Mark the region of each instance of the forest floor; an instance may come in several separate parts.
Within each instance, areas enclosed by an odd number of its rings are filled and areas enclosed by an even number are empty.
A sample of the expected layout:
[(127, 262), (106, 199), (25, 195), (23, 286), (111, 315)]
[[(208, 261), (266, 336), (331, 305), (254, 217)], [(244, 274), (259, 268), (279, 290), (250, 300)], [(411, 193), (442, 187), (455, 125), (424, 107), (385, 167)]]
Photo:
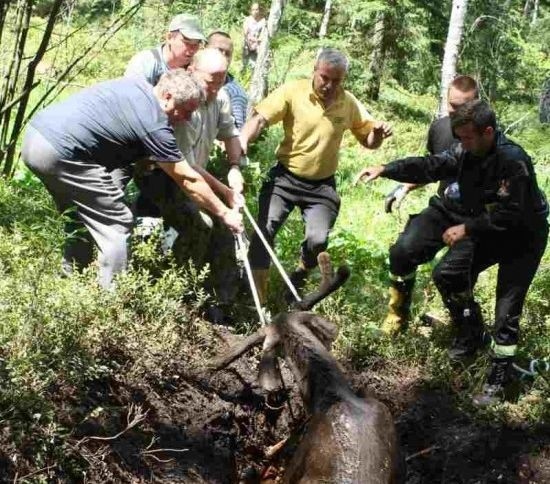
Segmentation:
[[(209, 378), (199, 377), (198, 364), (205, 347), (186, 346), (179, 357), (166, 362), (160, 354), (156, 364), (164, 367), (163, 378), (153, 378), (146, 372), (129, 372), (127, 376), (98, 380), (82, 393), (68, 386), (50, 389), (57, 419), (69, 431), (64, 442), (59, 443), (63, 457), (51, 455), (51, 466), (38, 470), (33, 464), (33, 455), (38, 451), (30, 435), (28, 442), (15, 444), (5, 428), (0, 437), (0, 482), (173, 483), (243, 483), (276, 482), (297, 443), (306, 419), (290, 373), (283, 365), (283, 374), (289, 398), (277, 407), (269, 406), (256, 383), (257, 352), (244, 356), (228, 367)], [(550, 425), (534, 428), (514, 428), (501, 424), (478, 421), (457, 407), (455, 395), (429, 385), (422, 377), (422, 368), (398, 365), (389, 361), (379, 361), (366, 371), (356, 372), (347, 367), (348, 378), (358, 392), (369, 392), (384, 402), (394, 415), (402, 449), (407, 461), (407, 483), (550, 483)], [(210, 343), (220, 352), (241, 338), (223, 327)], [(280, 451), (268, 458), (272, 446), (292, 435)], [(85, 469), (81, 479), (75, 477), (75, 468)], [(113, 358), (124, 360), (123, 355), (112, 354)]]

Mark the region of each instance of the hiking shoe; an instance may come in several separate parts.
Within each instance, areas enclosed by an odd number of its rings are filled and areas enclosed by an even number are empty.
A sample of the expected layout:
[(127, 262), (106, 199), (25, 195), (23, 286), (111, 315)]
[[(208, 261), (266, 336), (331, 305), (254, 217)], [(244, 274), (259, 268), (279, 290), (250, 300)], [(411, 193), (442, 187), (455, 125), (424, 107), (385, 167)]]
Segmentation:
[(490, 372), (486, 382), (483, 386), (482, 391), (478, 394), (474, 395), (473, 400), (474, 405), (482, 407), (490, 406), (503, 401), (505, 386), (509, 379), (509, 374), (512, 362), (512, 357), (507, 357), (495, 358), (492, 359)]
[(452, 322), (456, 332), (456, 336), (448, 352), (449, 358), (454, 361), (458, 361), (473, 356), (485, 343), (485, 334), (480, 305), (472, 301), (466, 306), (457, 305), (457, 307), (450, 308)]
[(459, 361), (475, 355), (478, 350), (486, 346), (490, 343), (490, 335), (481, 328), (465, 328), (465, 330), (453, 340), (451, 347), (447, 351), (449, 358), (453, 361)]

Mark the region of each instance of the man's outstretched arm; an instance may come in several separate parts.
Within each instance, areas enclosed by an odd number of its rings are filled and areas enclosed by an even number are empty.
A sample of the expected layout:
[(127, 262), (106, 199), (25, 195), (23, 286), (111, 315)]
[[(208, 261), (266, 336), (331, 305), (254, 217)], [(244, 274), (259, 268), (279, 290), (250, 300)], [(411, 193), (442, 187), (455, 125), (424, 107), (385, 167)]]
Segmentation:
[(265, 118), (256, 112), (245, 124), (241, 130), (240, 139), (242, 149), (245, 154), (247, 154), (248, 144), (256, 139), (267, 124), (267, 122)]
[(192, 200), (203, 209), (222, 219), (222, 220), (232, 232), (239, 233), (243, 231), (242, 216), (239, 212), (232, 210), (228, 207), (218, 198), (200, 173), (193, 169), (186, 160), (182, 160), (176, 163), (165, 163), (157, 162), (158, 166), (165, 171)]

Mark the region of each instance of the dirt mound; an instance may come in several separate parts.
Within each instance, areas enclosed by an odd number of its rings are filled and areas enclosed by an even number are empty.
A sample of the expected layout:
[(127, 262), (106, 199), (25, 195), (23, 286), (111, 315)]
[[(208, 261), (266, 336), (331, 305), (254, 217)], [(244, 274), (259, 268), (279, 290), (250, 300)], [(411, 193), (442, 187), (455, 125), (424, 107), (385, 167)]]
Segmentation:
[[(80, 483), (240, 483), (273, 482), (296, 446), (304, 423), (304, 414), (290, 372), (282, 366), (288, 399), (267, 403), (256, 381), (258, 354), (243, 357), (211, 378), (198, 376), (205, 348), (195, 347), (195, 354), (190, 347), (180, 357), (164, 360), (160, 354), (156, 363), (163, 369), (155, 376), (146, 370), (96, 381), (83, 392), (68, 386), (52, 387), (51, 394), (56, 420), (66, 433), (46, 450), (42, 448), (46, 430), (37, 428), (25, 441), (14, 442), (9, 427), (2, 428), (0, 439), (0, 482), (25, 482)], [(348, 371), (348, 376), (358, 393), (372, 393), (389, 406), (395, 418), (402, 448), (407, 458), (407, 483), (539, 483), (550, 482), (550, 429), (546, 427), (524, 430), (480, 422), (459, 408), (455, 396), (430, 387), (423, 381), (420, 369), (400, 366), (388, 361), (380, 361), (367, 371), (359, 372)], [(224, 332), (215, 343), (219, 351), (240, 338)], [(48, 466), (37, 466), (34, 459), (37, 452), (47, 452)], [(292, 435), (291, 439), (272, 455), (273, 447)]]
[[(169, 365), (159, 359), (158, 365), (163, 367), (163, 378), (152, 378), (149, 374), (132, 372), (124, 378), (108, 378), (96, 381), (82, 393), (68, 386), (52, 387), (51, 395), (57, 422), (69, 431), (64, 442), (59, 442), (58, 452), (50, 450), (51, 467), (37, 468), (33, 460), (38, 444), (38, 435), (24, 443), (14, 444), (9, 432), (0, 435), (0, 482), (23, 482), (22, 477), (49, 478), (48, 482), (127, 483), (149, 482), (170, 483), (212, 483), (259, 482), (261, 475), (277, 475), (277, 470), (266, 455), (268, 449), (290, 435), (303, 421), (301, 403), (294, 391), (291, 373), (283, 368), (283, 377), (288, 388), (287, 396), (274, 406), (268, 404), (256, 382), (257, 359), (254, 355), (242, 358), (226, 369), (208, 378), (197, 376), (199, 358), (189, 358), (185, 355), (180, 358), (171, 358)], [(220, 340), (235, 341), (235, 337), (223, 333)]]
[(407, 484), (450, 483), (516, 483), (545, 484), (550, 482), (550, 426), (543, 424), (535, 428), (524, 429), (512, 428), (502, 424), (479, 421), (459, 407), (457, 396), (432, 387), (422, 379), (420, 369), (404, 367), (387, 361), (375, 365), (369, 370), (349, 376), (357, 388), (370, 390), (391, 409), (395, 419), (401, 445), (407, 461)]

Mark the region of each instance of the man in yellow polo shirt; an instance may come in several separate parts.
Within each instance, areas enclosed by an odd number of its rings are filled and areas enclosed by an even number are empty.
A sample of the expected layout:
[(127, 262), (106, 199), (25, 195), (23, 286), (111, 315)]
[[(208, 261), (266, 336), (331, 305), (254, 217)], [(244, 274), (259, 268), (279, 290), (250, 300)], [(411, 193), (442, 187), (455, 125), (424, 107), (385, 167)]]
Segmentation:
[[(291, 278), (297, 289), (303, 287), (309, 271), (317, 265), (316, 256), (328, 246), (328, 233), (333, 226), (339, 211), (340, 199), (336, 191), (334, 175), (338, 165), (338, 154), (344, 131), (349, 129), (363, 146), (373, 149), (380, 146), (384, 138), (392, 135), (389, 124), (374, 120), (363, 105), (350, 93), (342, 88), (349, 66), (347, 58), (336, 49), (323, 49), (316, 60), (312, 79), (291, 81), (278, 88), (256, 106), (254, 115), (243, 127), (241, 133), (241, 143), (245, 152), (250, 141), (255, 139), (266, 125), (272, 125), (282, 121), (285, 134), (277, 152), (278, 164), (272, 167), (260, 191), (258, 224), (269, 243), (273, 244), (276, 233), (296, 206), (301, 210), (305, 225), (305, 235), (301, 248), (301, 258), (297, 269), (292, 273)], [(254, 235), (251, 240), (250, 259), (262, 304), (265, 303), (270, 259), (258, 237)]]

